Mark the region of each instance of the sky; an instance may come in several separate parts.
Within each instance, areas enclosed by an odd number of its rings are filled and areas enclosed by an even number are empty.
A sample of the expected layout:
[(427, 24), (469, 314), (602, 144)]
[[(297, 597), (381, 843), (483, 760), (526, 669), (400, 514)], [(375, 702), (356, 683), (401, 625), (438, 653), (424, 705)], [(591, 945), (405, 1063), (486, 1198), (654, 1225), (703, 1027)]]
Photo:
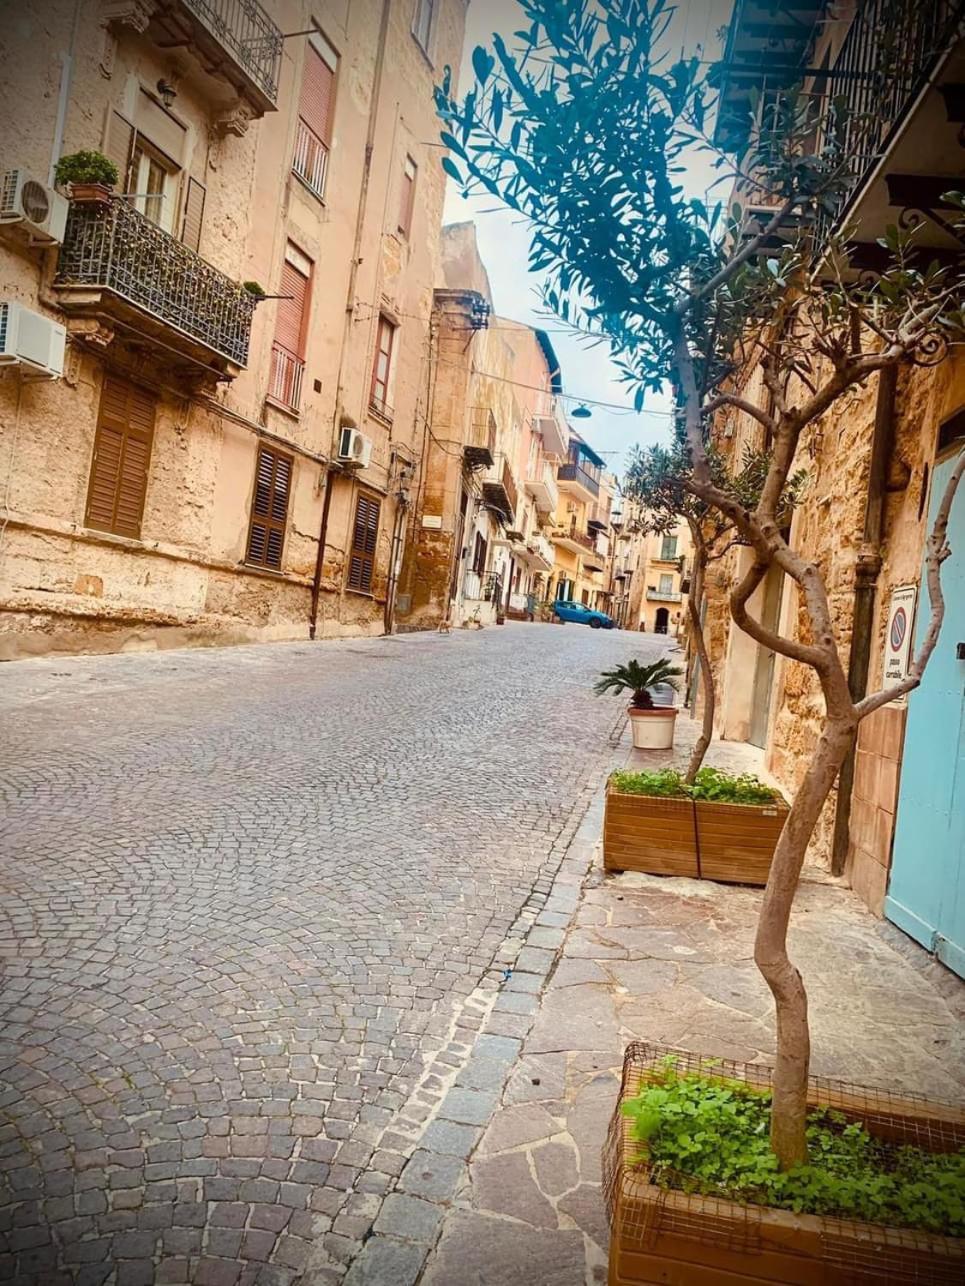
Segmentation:
[[(633, 390), (622, 383), (605, 347), (588, 348), (562, 327), (562, 323), (540, 312), (539, 275), (528, 273), (529, 231), (515, 212), (496, 208), (493, 197), (482, 195), (464, 198), (450, 179), (445, 210), (446, 223), (472, 219), (476, 225), (479, 248), (490, 278), (496, 314), (547, 329), (560, 363), (565, 394), (618, 404), (623, 410), (592, 409), (591, 418), (572, 420), (573, 426), (605, 458), (611, 471), (621, 473), (625, 452), (636, 443), (644, 445), (666, 439), (669, 432), (669, 398), (648, 393), (644, 414), (638, 415), (632, 409)], [(715, 58), (719, 53), (718, 31), (729, 19), (734, 0), (680, 0), (667, 38), (675, 49), (693, 53), (700, 44), (704, 57)], [(477, 44), (491, 45), (491, 33), (497, 31), (511, 44), (513, 32), (528, 26), (515, 0), (472, 0), (468, 14), (464, 61), (460, 79), (461, 94), (471, 83), (470, 53)], [(705, 191), (713, 174), (706, 159), (697, 154), (684, 181), (698, 193)], [(568, 412), (578, 403), (566, 401)]]

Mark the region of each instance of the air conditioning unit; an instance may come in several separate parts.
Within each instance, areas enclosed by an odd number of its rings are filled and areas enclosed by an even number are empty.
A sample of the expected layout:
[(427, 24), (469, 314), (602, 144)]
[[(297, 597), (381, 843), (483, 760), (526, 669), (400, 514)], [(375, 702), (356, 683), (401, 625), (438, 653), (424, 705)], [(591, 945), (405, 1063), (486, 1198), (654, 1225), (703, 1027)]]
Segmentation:
[(22, 169), (11, 169), (0, 175), (0, 224), (18, 226), (27, 233), (32, 243), (59, 244), (63, 241), (68, 211), (68, 202), (63, 196)]
[(372, 451), (372, 441), (357, 429), (352, 427), (343, 427), (340, 432), (338, 458), (341, 462), (352, 465), (358, 468), (364, 468), (369, 465)]
[(66, 336), (65, 327), (27, 308), (15, 301), (1, 301), (0, 306), (0, 369), (6, 366), (18, 368), (25, 378), (53, 380), (63, 375)]

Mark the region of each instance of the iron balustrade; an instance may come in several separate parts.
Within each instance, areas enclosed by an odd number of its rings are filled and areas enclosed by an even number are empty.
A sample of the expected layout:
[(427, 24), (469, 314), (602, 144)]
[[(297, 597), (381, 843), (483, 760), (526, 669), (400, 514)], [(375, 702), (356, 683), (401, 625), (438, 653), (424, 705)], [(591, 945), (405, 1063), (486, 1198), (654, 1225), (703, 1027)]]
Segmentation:
[(277, 99), (283, 42), (282, 33), (257, 0), (181, 0), (231, 56), (237, 64), (275, 105)]
[(72, 202), (58, 264), (56, 286), (98, 288), (114, 293), (146, 313), (241, 367), (247, 364), (250, 330), (257, 298), (123, 200), (114, 198), (107, 202)]
[(297, 124), (294, 156), (292, 166), (293, 171), (318, 197), (324, 197), (328, 158), (328, 148), (301, 118)]
[(269, 396), (275, 401), (293, 411), (299, 410), (305, 361), (276, 341), (272, 345), (272, 354), (269, 387)]
[(840, 51), (826, 78), (818, 77), (816, 92), (844, 100), (845, 117), (840, 147), (845, 185), (832, 210), (820, 212), (817, 230), (819, 241), (827, 237), (846, 211), (854, 195), (890, 146), (894, 133), (926, 84), (957, 30), (960, 37), (965, 8), (963, 0), (866, 0), (860, 3)]

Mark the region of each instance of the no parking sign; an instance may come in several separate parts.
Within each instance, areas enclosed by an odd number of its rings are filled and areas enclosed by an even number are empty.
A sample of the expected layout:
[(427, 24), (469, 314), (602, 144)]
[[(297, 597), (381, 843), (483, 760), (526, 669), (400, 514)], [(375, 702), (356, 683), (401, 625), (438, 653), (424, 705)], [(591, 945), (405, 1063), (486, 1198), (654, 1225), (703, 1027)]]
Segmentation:
[(883, 681), (882, 686), (886, 689), (897, 685), (907, 677), (911, 653), (917, 589), (914, 585), (900, 586), (892, 592), (886, 630)]

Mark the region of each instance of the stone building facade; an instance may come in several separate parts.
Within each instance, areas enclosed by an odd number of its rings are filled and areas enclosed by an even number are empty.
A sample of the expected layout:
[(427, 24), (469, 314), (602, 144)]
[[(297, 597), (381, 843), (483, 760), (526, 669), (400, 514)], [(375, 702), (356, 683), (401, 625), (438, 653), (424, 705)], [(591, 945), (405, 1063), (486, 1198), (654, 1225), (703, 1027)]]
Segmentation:
[(687, 591), (693, 567), (693, 546), (690, 531), (685, 521), (681, 522), (671, 531), (664, 533), (649, 532), (645, 537), (639, 560), (642, 573), (641, 594), (636, 622), (640, 630), (678, 636), (686, 629)]
[(443, 236), (444, 287), (436, 291), (432, 322), (429, 373), (429, 423), (397, 608), (397, 627), (404, 630), (473, 623), (485, 625), (510, 616), (532, 619), (545, 596), (555, 557), (546, 526), (558, 499), (556, 476), (568, 433), (557, 401), (561, 386), (558, 361), (544, 332), (493, 314), (489, 282), (477, 248), (472, 223), (447, 226)]
[[(808, 484), (791, 524), (791, 545), (819, 566), (827, 585), (842, 656), (855, 697), (884, 685), (896, 591), (918, 597), (918, 622), (904, 620), (899, 633), (923, 630), (928, 613), (921, 578), (924, 539), (936, 499), (933, 482), (965, 440), (965, 361), (954, 347), (933, 365), (874, 376), (808, 431), (795, 465), (808, 471)], [(810, 5), (808, 24), (796, 23), (756, 3), (740, 6), (730, 29), (717, 134), (726, 146), (740, 141), (739, 117), (753, 85), (767, 93), (781, 90), (781, 64), (822, 69), (808, 86), (814, 94), (856, 93), (852, 66), (890, 67), (889, 74), (871, 78), (888, 100), (853, 117), (851, 129), (871, 132), (851, 141), (852, 184), (827, 227), (852, 226), (856, 263), (870, 273), (881, 263), (878, 241), (887, 225), (909, 217), (913, 196), (921, 222), (917, 238), (927, 256), (949, 261), (963, 252), (939, 210), (942, 192), (960, 186), (965, 170), (959, 130), (941, 87), (960, 82), (965, 62), (961, 7), (952, 4), (901, 8), (902, 39), (885, 38), (880, 4), (871, 1), (844, 6)], [(926, 922), (942, 912), (910, 912), (895, 893), (907, 869), (922, 888), (933, 875), (942, 900), (954, 906), (965, 841), (960, 838), (965, 800), (940, 765), (961, 760), (961, 719), (965, 689), (965, 650), (958, 644), (965, 562), (965, 497), (958, 495), (949, 532), (953, 551), (943, 570), (948, 600), (945, 629), (921, 687), (906, 701), (890, 703), (861, 725), (857, 744), (823, 813), (810, 857), (849, 879), (862, 898), (962, 971), (962, 901), (953, 928)], [(767, 766), (791, 795), (801, 780), (820, 729), (823, 696), (811, 670), (761, 648), (730, 623), (727, 596), (747, 566), (749, 552), (737, 548), (707, 571), (706, 631), (718, 690), (718, 734), (764, 747)], [(790, 637), (801, 637), (807, 626), (796, 586), (774, 570), (748, 605), (753, 616)], [(737, 460), (745, 446), (762, 447), (761, 427), (748, 416), (730, 410), (718, 419), (717, 442)], [(752, 364), (738, 373), (735, 387), (754, 404), (766, 405), (760, 368)], [(902, 839), (902, 817), (934, 817), (934, 845), (924, 830)], [(923, 771), (942, 783), (925, 809), (919, 780)], [(932, 849), (949, 852), (940, 871), (927, 872)], [(935, 707), (945, 711), (929, 734), (922, 722)], [(761, 214), (748, 208), (745, 221), (751, 233)]]
[(61, 155), (98, 150), (117, 163), (120, 181), (108, 202), (72, 201), (59, 235), (42, 243), (17, 211), (0, 221), (0, 306), (67, 328), (62, 376), (37, 380), (37, 368), (14, 360), (0, 366), (0, 453), (4, 512), (0, 535), (0, 652), (3, 656), (380, 632), (391, 618), (404, 532), (424, 441), (429, 318), (440, 273), (439, 242), (444, 186), (432, 93), (445, 65), (459, 65), (466, 0), (265, 1), (233, 6), (225, 0), (45, 0), (8, 14), (0, 36), (3, 172), (33, 179), (56, 208), (52, 165)]

